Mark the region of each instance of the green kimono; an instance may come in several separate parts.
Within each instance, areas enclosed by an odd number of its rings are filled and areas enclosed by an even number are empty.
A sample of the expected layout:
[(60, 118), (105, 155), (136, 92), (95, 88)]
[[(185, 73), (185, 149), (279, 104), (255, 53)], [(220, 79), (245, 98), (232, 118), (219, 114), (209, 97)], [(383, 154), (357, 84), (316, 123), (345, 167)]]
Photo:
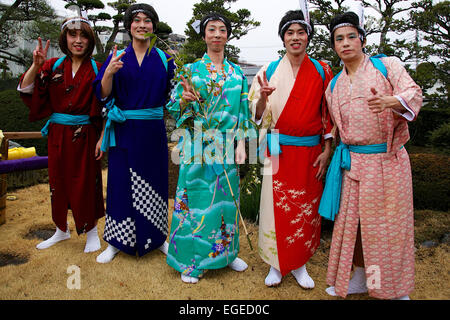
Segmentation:
[[(180, 155), (180, 168), (170, 235), (167, 263), (181, 273), (194, 277), (201, 277), (206, 269), (218, 269), (227, 266), (237, 257), (239, 250), (239, 215), (232, 194), (239, 206), (239, 179), (237, 167), (234, 161), (234, 144), (229, 141), (243, 139), (249, 124), (248, 95), (248, 87), (247, 80), (240, 68), (224, 59), (222, 70), (217, 71), (206, 53), (201, 60), (184, 66), (191, 72), (192, 82), (196, 91), (200, 94), (203, 107), (197, 102), (191, 102), (185, 107), (179, 106), (183, 90), (181, 83), (176, 87), (167, 106), (168, 110), (177, 122), (177, 128), (186, 126), (186, 134), (179, 143)], [(215, 138), (211, 140), (211, 135), (198, 134), (209, 129)], [(195, 128), (200, 130), (193, 130), (193, 119), (195, 123)]]

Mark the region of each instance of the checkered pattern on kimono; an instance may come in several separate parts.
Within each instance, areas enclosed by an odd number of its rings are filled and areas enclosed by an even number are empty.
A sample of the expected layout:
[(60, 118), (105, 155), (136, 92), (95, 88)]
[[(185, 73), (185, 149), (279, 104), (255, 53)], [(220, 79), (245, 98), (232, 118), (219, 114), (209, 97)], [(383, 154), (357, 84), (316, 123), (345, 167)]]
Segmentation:
[(136, 231), (135, 222), (129, 217), (122, 221), (123, 222), (118, 222), (108, 215), (106, 215), (105, 224), (104, 239), (107, 241), (114, 239), (126, 246), (134, 247), (136, 243)]
[(151, 239), (147, 239), (147, 242), (144, 246), (145, 249), (148, 249), (150, 246), (152, 242)]
[(168, 215), (167, 217), (168, 208), (167, 204), (161, 196), (140, 176), (130, 168), (132, 184), (132, 191), (133, 207), (142, 214), (156, 227), (166, 236), (168, 233)]

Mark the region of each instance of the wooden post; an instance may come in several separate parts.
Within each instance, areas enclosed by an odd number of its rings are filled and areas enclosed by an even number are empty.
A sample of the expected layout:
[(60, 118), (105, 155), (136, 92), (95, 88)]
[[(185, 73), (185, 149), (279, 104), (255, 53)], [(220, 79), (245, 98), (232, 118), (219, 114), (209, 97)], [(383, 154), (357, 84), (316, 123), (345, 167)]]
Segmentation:
[[(1, 174), (0, 177), (0, 225), (4, 224), (6, 221), (6, 208), (7, 186), (7, 174)], [(8, 159), (8, 149), (9, 143), (8, 138), (5, 137), (2, 142), (0, 146), (0, 152), (2, 155), (2, 161)]]
[(5, 138), (12, 140), (17, 139), (37, 139), (42, 138), (42, 136), (41, 132), (3, 132)]

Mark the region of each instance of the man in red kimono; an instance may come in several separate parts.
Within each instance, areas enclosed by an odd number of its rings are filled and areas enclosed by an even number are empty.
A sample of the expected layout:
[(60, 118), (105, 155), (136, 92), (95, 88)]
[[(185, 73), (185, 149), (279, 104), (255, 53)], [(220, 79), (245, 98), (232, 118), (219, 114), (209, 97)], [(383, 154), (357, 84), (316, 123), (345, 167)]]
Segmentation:
[(305, 265), (320, 244), (321, 219), (317, 212), (322, 190), (322, 178), (331, 150), (331, 124), (324, 97), (324, 93), (332, 74), (328, 65), (310, 58), (305, 52), (313, 33), (307, 10), (288, 11), (280, 22), (279, 33), (286, 49), (286, 55), (278, 61), (265, 66), (260, 70), (255, 78), (249, 95), (253, 113), (257, 122), (262, 122), (262, 127), (270, 129), (271, 133), (267, 135), (268, 149), (268, 156), (265, 160), (265, 167), (270, 173), (264, 175), (261, 194), (259, 236), (259, 253), (263, 260), (271, 266), (269, 273), (265, 280), (267, 286), (279, 285), (283, 276), (291, 272), (302, 288), (314, 288), (314, 282), (308, 274)]
[(95, 46), (94, 34), (89, 21), (81, 17), (66, 19), (62, 26), (59, 44), (62, 52), (67, 55), (61, 59), (56, 58), (46, 59), (49, 41), (44, 48), (40, 39), (33, 53), (33, 64), (21, 78), (18, 89), (21, 93), (21, 98), (30, 110), (29, 121), (35, 121), (50, 117), (48, 124), (43, 130), (43, 135), (48, 135), (48, 167), (53, 221), (56, 225), (56, 232), (51, 238), (37, 245), (37, 249), (45, 249), (63, 240), (70, 238), (70, 232), (67, 222), (68, 208), (72, 212), (78, 234), (87, 233), (85, 252), (92, 252), (100, 249), (100, 243), (97, 232), (97, 220), (104, 216), (104, 208), (100, 160), (96, 160), (96, 149), (102, 127), (101, 108), (93, 92), (92, 83), (100, 66), (90, 58)]

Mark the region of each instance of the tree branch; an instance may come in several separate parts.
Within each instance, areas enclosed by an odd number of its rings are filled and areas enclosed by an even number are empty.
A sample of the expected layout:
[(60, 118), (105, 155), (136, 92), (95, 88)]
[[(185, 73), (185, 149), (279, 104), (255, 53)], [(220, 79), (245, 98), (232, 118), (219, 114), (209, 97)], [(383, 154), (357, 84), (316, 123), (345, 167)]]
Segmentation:
[(0, 32), (2, 29), (4, 24), (8, 19), (12, 13), (16, 10), (23, 0), (16, 0), (12, 5), (8, 7), (8, 8), (2, 16), (1, 15), (0, 22)]

